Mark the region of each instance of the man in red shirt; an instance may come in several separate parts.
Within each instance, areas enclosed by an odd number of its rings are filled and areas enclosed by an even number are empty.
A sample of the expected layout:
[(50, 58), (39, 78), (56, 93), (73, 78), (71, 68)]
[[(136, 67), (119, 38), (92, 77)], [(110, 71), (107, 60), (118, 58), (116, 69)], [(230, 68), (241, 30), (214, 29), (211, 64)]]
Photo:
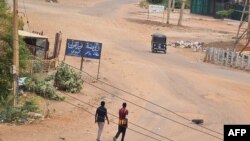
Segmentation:
[(126, 108), (127, 104), (125, 102), (124, 104), (123, 102), (122, 107), (119, 111), (119, 120), (118, 127), (118, 131), (114, 138), (113, 137), (113, 141), (117, 141), (116, 140), (119, 136), (121, 132), (122, 134), (122, 136), (121, 141), (124, 141), (124, 139), (126, 131), (128, 125), (128, 121), (126, 117), (128, 114), (128, 110)]

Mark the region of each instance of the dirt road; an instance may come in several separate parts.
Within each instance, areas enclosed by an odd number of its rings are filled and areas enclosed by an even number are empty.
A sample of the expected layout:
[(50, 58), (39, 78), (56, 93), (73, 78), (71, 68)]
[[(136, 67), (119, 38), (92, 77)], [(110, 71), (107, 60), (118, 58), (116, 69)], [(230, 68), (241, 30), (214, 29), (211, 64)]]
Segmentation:
[[(25, 8), (30, 21), (30, 27), (26, 26), (26, 30), (43, 30), (45, 34), (49, 36), (53, 45), (54, 34), (59, 30), (63, 32), (63, 45), (67, 38), (83, 40), (97, 41), (103, 43), (103, 53), (101, 63), (101, 80), (107, 82), (160, 105), (169, 109), (189, 119), (198, 118), (202, 118), (206, 121), (203, 126), (223, 134), (223, 124), (245, 124), (250, 123), (250, 102), (249, 98), (250, 84), (250, 77), (249, 73), (232, 70), (208, 64), (204, 64), (199, 57), (194, 59), (195, 56), (201, 56), (197, 53), (193, 53), (183, 49), (169, 48), (168, 54), (152, 54), (150, 51), (150, 35), (155, 32), (160, 32), (165, 33), (170, 41), (179, 39), (188, 40), (195, 40), (207, 42), (212, 41), (231, 40), (237, 28), (237, 24), (233, 24), (223, 21), (214, 20), (210, 18), (186, 14), (183, 27), (174, 26), (178, 18), (178, 14), (174, 13), (171, 18), (171, 25), (167, 26), (161, 22), (160, 17), (152, 17), (150, 22), (146, 20), (147, 15), (147, 11), (138, 7), (137, 0), (99, 0), (95, 2), (86, 1), (83, 5), (79, 4), (81, 1), (75, 0), (70, 4), (65, 0), (57, 4), (36, 0), (26, 0), (25, 6), (20, 1), (20, 9)], [(81, 110), (64, 103), (51, 102), (51, 108), (57, 110), (50, 119), (30, 125), (18, 126), (10, 126), (0, 125), (0, 136), (5, 141), (22, 140), (29, 141), (60, 140), (60, 136), (71, 141), (78, 141), (82, 140), (86, 141), (95, 140), (97, 127), (92, 116)], [(154, 132), (170, 138), (176, 141), (192, 140), (193, 141), (215, 141), (220, 139), (218, 139), (183, 126), (166, 118), (170, 118), (178, 122), (183, 123), (196, 129), (223, 138), (223, 136), (198, 127), (183, 119), (151, 104), (114, 89), (101, 84), (95, 84), (112, 93), (148, 109), (165, 116), (164, 118), (150, 112), (146, 111), (131, 103), (128, 103), (129, 115), (129, 120)], [(109, 112), (115, 114), (123, 101), (113, 95), (109, 95), (85, 83), (84, 89), (81, 93), (74, 96), (97, 106), (101, 100), (107, 101), (107, 107)], [(116, 131), (116, 125), (106, 126), (103, 136), (103, 141), (110, 141)], [(84, 62), (84, 70), (93, 75), (96, 75), (97, 62), (94, 60)], [(130, 141), (153, 140), (142, 135), (137, 134), (132, 131), (128, 131), (126, 139)], [(67, 57), (66, 62), (79, 68), (80, 58)], [(130, 128), (137, 129), (143, 133), (163, 140), (165, 140), (152, 134), (129, 125)], [(93, 113), (96, 109), (84, 105)], [(67, 99), (74, 103), (81, 104), (70, 98)], [(63, 56), (65, 47), (63, 46), (61, 53), (61, 57)], [(116, 122), (115, 117), (111, 120)]]

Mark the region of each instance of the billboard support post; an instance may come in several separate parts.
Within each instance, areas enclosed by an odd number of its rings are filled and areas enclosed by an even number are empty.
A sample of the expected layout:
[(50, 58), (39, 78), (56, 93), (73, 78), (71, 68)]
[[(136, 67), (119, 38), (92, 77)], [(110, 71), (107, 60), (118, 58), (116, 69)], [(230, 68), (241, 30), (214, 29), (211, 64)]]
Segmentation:
[(82, 73), (83, 66), (83, 62), (84, 60), (82, 56), (81, 61), (80, 70)]
[(101, 62), (101, 52), (100, 50), (100, 55), (98, 67), (97, 80), (99, 79), (100, 66)]
[(154, 14), (162, 14), (162, 20), (164, 23), (165, 11), (165, 7), (161, 5), (149, 5), (148, 9), (148, 13), (147, 20), (149, 20), (149, 17), (151, 13)]
[(84, 41), (69, 39), (67, 39), (65, 54), (64, 59), (65, 61), (66, 56), (82, 57), (81, 58), (80, 70), (82, 73), (83, 69), (83, 66), (84, 58), (97, 59), (99, 59), (98, 70), (97, 76), (97, 80), (99, 79), (100, 65), (101, 54), (102, 48), (102, 43), (88, 41)]
[(99, 78), (100, 66), (100, 58), (99, 61), (98, 70), (97, 77), (97, 81)]

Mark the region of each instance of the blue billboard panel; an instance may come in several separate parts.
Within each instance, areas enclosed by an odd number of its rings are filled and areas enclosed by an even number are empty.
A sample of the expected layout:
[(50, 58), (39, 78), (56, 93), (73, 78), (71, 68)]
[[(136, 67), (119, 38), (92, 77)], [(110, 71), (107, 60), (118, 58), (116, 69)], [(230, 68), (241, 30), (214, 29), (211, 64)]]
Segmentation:
[(66, 55), (71, 56), (82, 57), (83, 50), (84, 46), (84, 41), (75, 40), (71, 39), (67, 39), (65, 56)]
[(86, 41), (85, 43), (85, 47), (83, 53), (83, 57), (87, 58), (96, 59), (100, 59), (101, 57), (102, 44), (100, 43), (94, 42), (90, 42)]

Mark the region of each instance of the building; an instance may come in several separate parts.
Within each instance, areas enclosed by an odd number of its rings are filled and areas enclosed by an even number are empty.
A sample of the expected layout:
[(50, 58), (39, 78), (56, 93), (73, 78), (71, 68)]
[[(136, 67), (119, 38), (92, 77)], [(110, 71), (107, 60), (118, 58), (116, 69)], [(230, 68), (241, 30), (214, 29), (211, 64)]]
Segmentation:
[(239, 20), (241, 16), (242, 12), (239, 12), (243, 10), (244, 6), (244, 1), (246, 0), (191, 0), (191, 13), (196, 14), (204, 15), (208, 16), (212, 16), (216, 18), (217, 17), (216, 12), (224, 10), (234, 9), (235, 11), (230, 15), (232, 16), (228, 17), (237, 20)]
[(21, 30), (19, 30), (18, 33), (23, 39), (25, 43), (27, 48), (29, 49), (32, 54), (33, 55), (41, 59), (48, 59), (48, 55), (49, 45), (48, 37), (41, 35), (25, 31)]

